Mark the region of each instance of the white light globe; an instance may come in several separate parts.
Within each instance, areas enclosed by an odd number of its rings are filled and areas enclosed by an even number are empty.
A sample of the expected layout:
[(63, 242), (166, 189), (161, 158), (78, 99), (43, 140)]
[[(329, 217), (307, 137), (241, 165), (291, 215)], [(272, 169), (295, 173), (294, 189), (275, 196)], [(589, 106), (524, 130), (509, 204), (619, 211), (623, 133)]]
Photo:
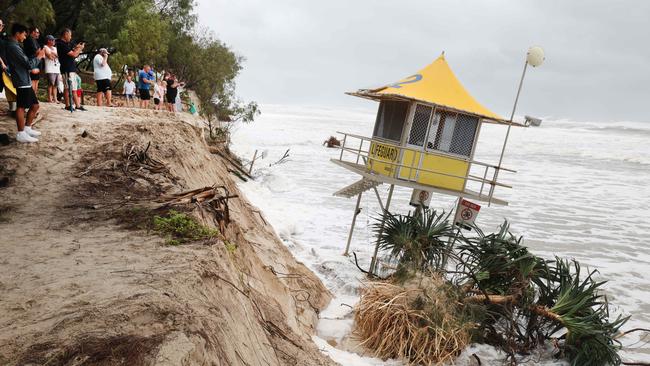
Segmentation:
[(542, 48), (538, 46), (534, 46), (529, 49), (527, 53), (527, 57), (526, 59), (528, 64), (534, 67), (540, 66), (543, 62), (545, 60), (544, 53), (543, 49)]

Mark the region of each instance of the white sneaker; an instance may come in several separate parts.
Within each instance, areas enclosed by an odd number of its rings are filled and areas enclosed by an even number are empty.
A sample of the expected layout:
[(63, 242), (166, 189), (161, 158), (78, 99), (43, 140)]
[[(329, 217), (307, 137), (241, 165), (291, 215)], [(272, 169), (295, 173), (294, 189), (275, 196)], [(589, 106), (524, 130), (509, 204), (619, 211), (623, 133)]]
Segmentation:
[(38, 139), (31, 136), (25, 131), (21, 131), (16, 134), (16, 139), (18, 142), (25, 143), (33, 143), (38, 142)]
[(25, 126), (24, 131), (30, 136), (35, 138), (41, 136), (41, 132), (33, 129), (32, 130), (31, 126)]

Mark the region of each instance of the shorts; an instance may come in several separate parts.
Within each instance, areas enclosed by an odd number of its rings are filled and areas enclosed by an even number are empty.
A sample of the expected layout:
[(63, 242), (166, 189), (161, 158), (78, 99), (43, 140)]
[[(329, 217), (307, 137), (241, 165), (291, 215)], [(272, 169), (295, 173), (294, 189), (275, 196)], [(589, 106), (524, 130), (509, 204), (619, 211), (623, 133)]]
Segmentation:
[[(74, 72), (70, 72), (68, 73), (62, 74), (63, 79), (64, 83), (64, 89), (67, 90), (69, 86), (72, 90), (73, 91), (79, 90), (79, 86), (77, 80), (77, 74)], [(68, 81), (70, 81), (70, 85), (68, 83)]]
[(129, 100), (134, 100), (135, 96), (134, 94), (125, 94), (126, 99)]
[(168, 91), (166, 95), (166, 99), (167, 103), (171, 103), (171, 104), (175, 103), (177, 96), (177, 91), (170, 92)]
[(32, 81), (36, 80), (40, 80), (41, 75), (40, 73), (34, 74), (33, 75), (30, 71), (30, 78)]
[(29, 109), (34, 105), (38, 105), (39, 103), (35, 93), (31, 86), (24, 88), (17, 88), (17, 107), (20, 108)]
[(148, 89), (139, 89), (140, 95), (140, 99), (143, 100), (149, 100), (151, 99), (150, 90)]
[(58, 86), (58, 82), (63, 79), (61, 79), (61, 74), (59, 73), (48, 73), (46, 74), (47, 78), (49, 87), (50, 86)]
[(153, 98), (154, 102), (155, 105), (159, 105), (160, 103), (160, 99), (158, 98)]
[(101, 80), (96, 80), (97, 90), (98, 93), (104, 93), (111, 90), (110, 79), (103, 79)]
[(82, 97), (83, 95), (83, 91), (82, 89), (78, 89), (75, 91), (78, 97)]

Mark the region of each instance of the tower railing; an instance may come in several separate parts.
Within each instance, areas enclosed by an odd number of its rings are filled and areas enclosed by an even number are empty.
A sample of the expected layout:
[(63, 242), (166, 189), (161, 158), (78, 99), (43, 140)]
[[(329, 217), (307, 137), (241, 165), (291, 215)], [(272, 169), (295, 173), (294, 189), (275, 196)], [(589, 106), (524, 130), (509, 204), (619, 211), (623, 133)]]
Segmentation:
[[(418, 183), (418, 178), (422, 172), (443, 177), (462, 179), (464, 190), (457, 193), (470, 193), (477, 198), (491, 203), (496, 187), (512, 188), (512, 186), (497, 180), (500, 171), (516, 173), (516, 171), (504, 167), (477, 161), (456, 155), (438, 151), (424, 150), (405, 146), (401, 146), (393, 141), (375, 137), (372, 138), (354, 134), (337, 131), (342, 136), (339, 156), (336, 160), (350, 164), (355, 164), (357, 168), (364, 169), (366, 173), (385, 176), (407, 182)], [(422, 160), (426, 155), (450, 158), (467, 162), (469, 166), (466, 175), (459, 175), (436, 169), (422, 168)], [(372, 143), (380, 144), (397, 150), (397, 158), (392, 161), (387, 159), (382, 159), (371, 155), (370, 150)], [(387, 174), (374, 172), (371, 168), (376, 162), (389, 167)], [(410, 162), (402, 162), (406, 151), (413, 152)], [(408, 173), (406, 177), (399, 172), (403, 169), (407, 169)], [(467, 191), (468, 183), (477, 191)], [(472, 168), (477, 168), (480, 174), (472, 174)]]

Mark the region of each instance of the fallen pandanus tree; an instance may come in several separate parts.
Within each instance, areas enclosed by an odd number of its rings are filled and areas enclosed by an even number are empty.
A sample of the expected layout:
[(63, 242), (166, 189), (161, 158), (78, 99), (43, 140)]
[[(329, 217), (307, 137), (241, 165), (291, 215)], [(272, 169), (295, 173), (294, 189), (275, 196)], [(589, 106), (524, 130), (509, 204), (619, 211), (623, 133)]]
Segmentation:
[(505, 352), (508, 362), (513, 363), (548, 342), (555, 346), (557, 357), (567, 360), (573, 365), (618, 365), (622, 363), (619, 355), (621, 327), (629, 318), (610, 316), (608, 302), (602, 291), (605, 281), (595, 280), (596, 271), (585, 271), (577, 261), (558, 258), (547, 260), (533, 254), (522, 244), (523, 238), (512, 235), (507, 220), (496, 233), (486, 234), (476, 227), (466, 236), (450, 222), (449, 216), (430, 210), (418, 210), (415, 214), (397, 215), (385, 213), (383, 230), (376, 224), (380, 248), (391, 268), (382, 280), (368, 282), (363, 289), (355, 315), (355, 331), (362, 344), (382, 358), (401, 358), (418, 365), (440, 364), (453, 359), (471, 342), (490, 344)]
[(430, 276), (398, 285), (384, 281), (370, 283), (362, 289), (362, 296), (355, 313), (355, 332), (362, 340), (360, 345), (373, 350), (376, 356), (383, 358), (398, 358), (407, 359), (414, 364), (421, 365), (450, 362), (470, 344), (473, 323), (464, 321), (456, 304), (460, 295), (440, 276)]

